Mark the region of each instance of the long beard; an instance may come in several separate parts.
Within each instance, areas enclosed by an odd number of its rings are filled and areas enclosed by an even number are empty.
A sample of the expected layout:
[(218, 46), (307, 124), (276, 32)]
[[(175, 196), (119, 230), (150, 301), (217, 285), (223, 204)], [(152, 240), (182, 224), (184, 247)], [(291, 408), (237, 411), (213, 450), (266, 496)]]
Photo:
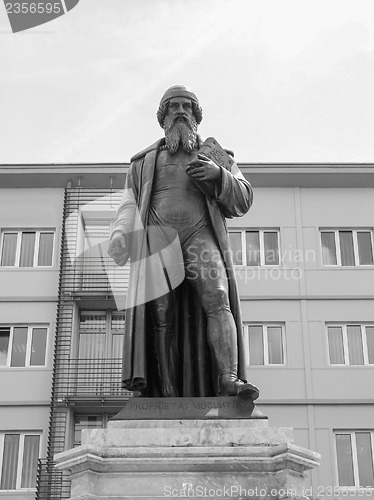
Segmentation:
[(164, 122), (165, 140), (166, 148), (172, 153), (176, 153), (180, 144), (187, 153), (191, 153), (195, 148), (197, 144), (197, 123), (195, 119), (190, 119), (187, 121), (177, 121), (174, 123), (170, 118), (165, 118)]

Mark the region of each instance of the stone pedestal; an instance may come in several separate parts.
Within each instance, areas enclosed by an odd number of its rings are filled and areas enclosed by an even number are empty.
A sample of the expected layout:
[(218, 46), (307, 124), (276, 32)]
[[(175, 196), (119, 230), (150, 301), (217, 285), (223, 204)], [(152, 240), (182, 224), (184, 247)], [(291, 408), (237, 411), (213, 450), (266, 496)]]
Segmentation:
[(116, 420), (109, 423), (107, 429), (83, 430), (82, 446), (56, 455), (57, 468), (70, 470), (72, 483), (71, 500), (104, 500), (177, 498), (181, 497), (198, 498), (218, 498), (222, 499), (267, 498), (274, 500), (280, 498), (305, 499), (304, 472), (318, 466), (318, 454), (293, 444), (293, 430), (289, 428), (270, 428), (266, 418), (205, 418), (200, 419)]

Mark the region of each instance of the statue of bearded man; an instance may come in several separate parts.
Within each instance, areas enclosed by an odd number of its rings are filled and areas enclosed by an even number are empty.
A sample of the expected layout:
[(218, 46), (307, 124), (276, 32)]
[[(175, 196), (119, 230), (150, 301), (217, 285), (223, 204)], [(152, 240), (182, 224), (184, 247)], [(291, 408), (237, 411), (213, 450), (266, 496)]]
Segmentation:
[[(123, 387), (148, 397), (213, 396), (243, 396), (255, 400), (259, 394), (258, 388), (246, 380), (240, 307), (225, 219), (245, 215), (252, 203), (252, 188), (233, 161), (231, 172), (198, 152), (202, 142), (196, 131), (202, 119), (202, 110), (195, 94), (183, 86), (175, 86), (168, 89), (162, 97), (157, 114), (158, 121), (165, 132), (165, 137), (133, 157), (127, 176), (123, 200), (118, 211), (108, 251), (118, 265), (124, 265), (130, 255), (132, 266), (171, 246), (177, 237), (181, 257), (174, 267), (164, 263), (162, 276), (169, 285), (166, 293), (160, 284), (160, 275), (156, 276), (151, 266), (135, 273), (130, 272), (129, 296), (140, 283), (147, 289), (160, 287), (163, 291), (150, 300), (131, 304), (126, 313), (123, 367)], [(175, 286), (175, 269), (180, 264), (183, 269), (182, 281)], [(144, 231), (137, 231), (135, 219), (139, 216)], [(207, 185), (213, 195), (207, 196)]]

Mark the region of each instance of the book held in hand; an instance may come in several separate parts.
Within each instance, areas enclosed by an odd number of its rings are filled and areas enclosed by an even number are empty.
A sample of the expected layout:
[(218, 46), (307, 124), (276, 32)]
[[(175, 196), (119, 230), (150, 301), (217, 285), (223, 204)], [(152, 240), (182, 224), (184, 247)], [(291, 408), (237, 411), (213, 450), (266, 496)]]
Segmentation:
[[(193, 161), (197, 160), (199, 154), (204, 155), (210, 159), (219, 166), (224, 168), (230, 172), (234, 162), (233, 158), (227, 153), (213, 137), (210, 137), (206, 139), (197, 153)], [(215, 187), (213, 182), (209, 181), (202, 181), (194, 179), (195, 182), (204, 193), (204, 194), (210, 198), (215, 197)]]

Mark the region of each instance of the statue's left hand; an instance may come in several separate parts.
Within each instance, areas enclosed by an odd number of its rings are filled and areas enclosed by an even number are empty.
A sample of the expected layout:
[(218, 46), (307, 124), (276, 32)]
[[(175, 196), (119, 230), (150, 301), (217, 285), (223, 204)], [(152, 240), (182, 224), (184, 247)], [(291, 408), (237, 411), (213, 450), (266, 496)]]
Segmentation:
[(187, 164), (189, 165), (186, 169), (186, 173), (196, 180), (209, 181), (216, 181), (221, 179), (221, 168), (205, 155), (198, 153), (197, 158)]

